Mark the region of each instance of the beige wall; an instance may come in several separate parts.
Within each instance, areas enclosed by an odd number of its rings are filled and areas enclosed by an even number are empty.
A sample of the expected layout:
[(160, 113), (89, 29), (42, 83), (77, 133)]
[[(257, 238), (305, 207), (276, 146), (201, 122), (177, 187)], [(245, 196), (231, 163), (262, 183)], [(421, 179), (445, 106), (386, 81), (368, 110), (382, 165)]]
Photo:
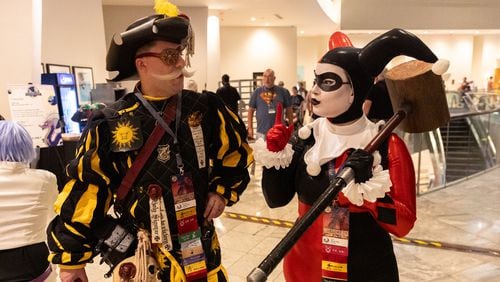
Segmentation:
[(297, 67), (302, 67), (304, 76), (305, 86), (309, 91), (312, 87), (314, 78), (314, 71), (316, 64), (319, 60), (328, 50), (328, 38), (325, 36), (317, 36), (313, 37), (301, 37), (297, 38), (297, 48), (298, 52), (297, 61)]
[(252, 72), (262, 72), (268, 68), (274, 69), (276, 76), (276, 83), (281, 80), (285, 82), (285, 87), (291, 87), (296, 81), (297, 57), (297, 50), (296, 27), (275, 27), (271, 28), (265, 27), (260, 28), (244, 27), (221, 27), (221, 50), (220, 75), (226, 73), (230, 75), (231, 79), (252, 79)]
[[(32, 71), (35, 65), (40, 65), (39, 55), (34, 47), (34, 36), (32, 10), (33, 5), (31, 0), (18, 0), (14, 6), (11, 1), (0, 1), (0, 38), (2, 38), (2, 44), (0, 44), (0, 54), (2, 54), (2, 62), (0, 65), (0, 114), (6, 118), (10, 118), (10, 114), (7, 90), (8, 85), (17, 84), (24, 84), (35, 81)], [(37, 72), (42, 68), (38, 67)]]
[(500, 7), (497, 0), (457, 0), (453, 1), (441, 0), (410, 0), (405, 1), (385, 0), (349, 0), (347, 1), (342, 1), (341, 18), (341, 28), (344, 30), (352, 30), (356, 29), (367, 30), (384, 30), (396, 27), (407, 29), (499, 29), (499, 24), (498, 17), (500, 14)]
[(42, 48), (42, 63), (60, 64), (74, 66), (92, 67), (95, 83), (104, 83), (107, 76), (105, 69), (105, 60), (106, 48), (104, 36), (104, 26), (101, 0), (72, 1), (64, 0), (43, 0)]
[[(448, 90), (456, 90), (464, 76), (474, 81), (479, 90), (485, 88), (487, 79), (489, 76), (493, 75), (494, 69), (499, 67), (498, 62), (500, 59), (500, 35), (461, 35), (443, 34), (441, 35), (418, 35), (438, 57), (450, 60), (450, 67), (448, 71), (450, 78), (445, 81)], [(306, 76), (314, 70), (314, 66), (308, 68), (308, 62), (315, 63), (327, 50), (328, 36), (323, 37), (312, 37), (298, 38), (298, 65), (304, 64)], [(369, 42), (379, 35), (377, 34), (348, 34), (354, 46), (362, 48)], [(403, 62), (409, 58), (397, 57), (387, 65), (389, 68), (396, 64)], [(317, 56), (315, 52), (319, 52), (324, 49), (323, 53)]]

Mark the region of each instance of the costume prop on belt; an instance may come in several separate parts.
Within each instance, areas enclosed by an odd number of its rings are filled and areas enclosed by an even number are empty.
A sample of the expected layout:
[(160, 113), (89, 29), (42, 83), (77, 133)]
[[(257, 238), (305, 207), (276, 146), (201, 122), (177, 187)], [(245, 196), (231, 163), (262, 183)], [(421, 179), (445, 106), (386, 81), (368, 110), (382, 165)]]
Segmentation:
[[(398, 281), (398, 270), (389, 233), (402, 237), (410, 231), (416, 219), (415, 174), (411, 158), (402, 140), (391, 132), (408, 113), (408, 119), (419, 118), (421, 100), (443, 101), (444, 91), (442, 84), (422, 87), (416, 90), (399, 87), (402, 83), (428, 73), (433, 65), (436, 72), (430, 75), (433, 81), (438, 80), (448, 67), (447, 62), (439, 60), (423, 42), (412, 34), (400, 29), (394, 29), (379, 36), (363, 48), (354, 48), (347, 37), (339, 32), (330, 39), (331, 49), (319, 61), (315, 70), (316, 82), (311, 94), (314, 114), (320, 117), (300, 129), (298, 135), (292, 138), (291, 142), (278, 148), (273, 146), (276, 133), (284, 131), (281, 124), (269, 130), (267, 144), (259, 143), (255, 148), (256, 159), (265, 165), (262, 183), (264, 196), (270, 208), (287, 205), (297, 192), (299, 203), (299, 219), (291, 230), (260, 265), (247, 277), (248, 281), (263, 281), (285, 254), (284, 273), (286, 281)], [(392, 92), (396, 95), (406, 95), (399, 99), (391, 99), (397, 113), (386, 125), (383, 121), (375, 123), (368, 120), (362, 110), (362, 104), (373, 82), (373, 77), (380, 73), (388, 62), (397, 55), (407, 55), (420, 60), (417, 67), (412, 65), (396, 70), (403, 82), (393, 81)], [(449, 114), (445, 103), (434, 107), (439, 114), (439, 123), (447, 122)], [(435, 124), (421, 126), (416, 129), (407, 127), (412, 132), (431, 130)], [(426, 93), (420, 93), (425, 87)]]

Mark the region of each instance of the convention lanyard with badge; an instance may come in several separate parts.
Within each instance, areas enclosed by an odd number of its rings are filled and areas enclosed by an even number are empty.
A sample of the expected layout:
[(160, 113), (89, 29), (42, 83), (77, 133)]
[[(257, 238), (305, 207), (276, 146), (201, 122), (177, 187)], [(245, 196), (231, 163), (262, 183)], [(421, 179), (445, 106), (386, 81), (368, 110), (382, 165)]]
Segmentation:
[[(347, 281), (348, 240), (349, 234), (349, 211), (348, 207), (339, 207), (336, 199), (331, 205), (327, 207), (323, 213), (322, 255), (322, 282), (339, 281)], [(335, 178), (336, 174), (335, 165), (335, 160), (333, 160), (328, 163), (328, 174), (331, 182)]]
[[(174, 139), (174, 148), (178, 172), (177, 174), (171, 177), (171, 188), (173, 196), (176, 215), (179, 241), (181, 248), (182, 262), (187, 279), (190, 281), (206, 277), (207, 273), (206, 262), (201, 240), (201, 230), (198, 224), (197, 219), (196, 203), (193, 182), (190, 173), (184, 171), (184, 166), (180, 151), (179, 143), (177, 135), (181, 117), (181, 98), (179, 93), (178, 104), (176, 111), (176, 123), (175, 134), (168, 125), (141, 94), (136, 92), (135, 94), (152, 115), (165, 130)], [(151, 223), (152, 243), (160, 244), (160, 247), (168, 251), (172, 251), (172, 244), (166, 211), (160, 187), (159, 191), (150, 191), (150, 211)], [(151, 188), (156, 190), (155, 185)]]

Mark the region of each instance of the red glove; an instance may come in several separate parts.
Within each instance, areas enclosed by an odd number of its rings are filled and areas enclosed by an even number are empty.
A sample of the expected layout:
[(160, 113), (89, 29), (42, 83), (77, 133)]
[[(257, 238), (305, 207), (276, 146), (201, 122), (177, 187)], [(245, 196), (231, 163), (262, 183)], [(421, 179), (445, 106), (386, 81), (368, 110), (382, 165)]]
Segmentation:
[(273, 127), (267, 132), (266, 139), (267, 149), (272, 152), (278, 152), (284, 149), (290, 138), (294, 128), (292, 123), (288, 128), (282, 122), (282, 104), (278, 102), (276, 112), (275, 123)]

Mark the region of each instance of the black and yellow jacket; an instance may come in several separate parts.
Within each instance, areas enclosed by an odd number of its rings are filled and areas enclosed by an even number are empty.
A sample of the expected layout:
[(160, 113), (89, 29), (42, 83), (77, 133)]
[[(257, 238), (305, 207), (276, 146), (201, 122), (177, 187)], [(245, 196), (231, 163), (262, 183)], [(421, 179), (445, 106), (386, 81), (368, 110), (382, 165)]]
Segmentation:
[[(74, 158), (65, 169), (70, 180), (60, 193), (54, 206), (57, 216), (47, 228), (48, 242), (51, 253), (48, 259), (53, 263), (68, 268), (80, 268), (96, 255), (95, 246), (97, 242), (95, 231), (103, 221), (114, 201), (114, 194), (141, 148), (126, 150), (142, 138), (145, 143), (156, 124), (155, 120), (134, 94), (130, 93), (104, 110), (96, 113), (82, 135)], [(249, 176), (247, 168), (253, 161), (252, 151), (248, 144), (245, 126), (240, 118), (225, 107), (222, 101), (212, 93), (200, 94), (184, 90), (182, 94), (182, 104), (181, 119), (177, 134), (185, 171), (191, 174), (194, 182), (198, 222), (203, 234), (212, 234), (207, 242), (203, 242), (209, 272), (220, 267), (220, 257), (219, 246), (212, 222), (207, 224), (203, 218), (208, 192), (216, 192), (224, 198), (228, 206), (235, 204), (249, 182)], [(178, 172), (174, 155), (166, 162), (158, 161), (158, 153), (156, 149), (149, 158), (124, 202), (122, 220), (133, 233), (137, 227), (150, 229), (149, 208), (149, 198), (145, 187), (152, 183), (161, 184), (174, 246), (173, 254), (166, 254), (170, 259), (158, 257), (158, 261), (163, 268), (169, 268), (173, 258), (180, 262), (179, 245), (176, 241), (177, 228), (170, 183), (170, 178)], [(202, 126), (205, 154), (204, 167), (200, 168), (191, 131), (188, 122), (189, 118), (198, 120)], [(118, 130), (114, 130), (112, 125), (118, 122), (127, 126), (128, 132), (136, 135), (130, 142), (120, 142), (114, 137)], [(173, 141), (169, 134), (165, 133), (160, 142), (158, 147), (168, 145), (173, 149)], [(159, 109), (165, 104), (165, 100), (160, 101), (150, 100), (151, 104)], [(175, 119), (168, 125), (175, 133)], [(139, 120), (139, 123), (132, 123), (130, 117)], [(121, 152), (111, 148), (123, 148)]]

